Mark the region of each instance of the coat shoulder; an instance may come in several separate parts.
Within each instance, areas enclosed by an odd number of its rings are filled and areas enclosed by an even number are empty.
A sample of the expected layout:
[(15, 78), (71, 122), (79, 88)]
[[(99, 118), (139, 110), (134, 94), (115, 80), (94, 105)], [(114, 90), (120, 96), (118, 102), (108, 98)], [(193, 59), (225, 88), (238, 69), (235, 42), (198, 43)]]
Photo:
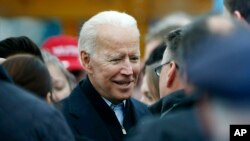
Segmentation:
[(148, 110), (148, 106), (145, 104), (133, 98), (130, 99), (134, 107), (136, 112), (139, 112), (137, 113), (144, 116), (145, 115), (151, 115), (150, 111)]

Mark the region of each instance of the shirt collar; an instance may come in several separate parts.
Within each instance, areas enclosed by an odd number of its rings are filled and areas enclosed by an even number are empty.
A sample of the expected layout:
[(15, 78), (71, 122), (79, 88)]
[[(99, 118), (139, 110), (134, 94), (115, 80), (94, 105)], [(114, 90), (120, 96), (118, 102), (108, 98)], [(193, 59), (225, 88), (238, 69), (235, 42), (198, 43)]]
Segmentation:
[[(112, 104), (112, 102), (111, 102), (105, 98), (103, 97), (102, 97), (104, 101), (108, 104), (109, 108)], [(125, 108), (126, 103), (126, 100), (121, 101), (123, 102)]]

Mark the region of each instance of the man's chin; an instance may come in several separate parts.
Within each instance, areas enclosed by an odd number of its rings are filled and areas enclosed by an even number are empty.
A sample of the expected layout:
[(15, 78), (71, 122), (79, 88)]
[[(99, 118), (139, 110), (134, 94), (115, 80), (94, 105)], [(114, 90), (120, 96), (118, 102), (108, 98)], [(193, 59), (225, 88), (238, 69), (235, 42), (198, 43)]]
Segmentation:
[(121, 101), (128, 99), (132, 96), (132, 93), (120, 93), (119, 98), (117, 98)]

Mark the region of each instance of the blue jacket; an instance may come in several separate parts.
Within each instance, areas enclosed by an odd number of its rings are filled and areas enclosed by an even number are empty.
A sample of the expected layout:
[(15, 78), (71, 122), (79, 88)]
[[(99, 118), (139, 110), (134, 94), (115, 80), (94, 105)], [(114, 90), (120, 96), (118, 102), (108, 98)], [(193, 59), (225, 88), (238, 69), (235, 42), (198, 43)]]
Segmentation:
[[(95, 89), (92, 85), (88, 78), (82, 80), (73, 91), (69, 97), (65, 99), (62, 103), (62, 111), (66, 118), (73, 132), (77, 138), (82, 138), (97, 141), (119, 141), (123, 139), (123, 135), (120, 124), (111, 108), (107, 105), (100, 95)], [(123, 125), (126, 130), (127, 131), (137, 123), (141, 118), (149, 113), (146, 106), (138, 101), (133, 99), (128, 99), (126, 102), (125, 111), (125, 115)]]
[(73, 141), (74, 137), (65, 121), (63, 117), (56, 109), (35, 97), (31, 94), (12, 84), (10, 79), (4, 69), (0, 65), (0, 140), (3, 141)]

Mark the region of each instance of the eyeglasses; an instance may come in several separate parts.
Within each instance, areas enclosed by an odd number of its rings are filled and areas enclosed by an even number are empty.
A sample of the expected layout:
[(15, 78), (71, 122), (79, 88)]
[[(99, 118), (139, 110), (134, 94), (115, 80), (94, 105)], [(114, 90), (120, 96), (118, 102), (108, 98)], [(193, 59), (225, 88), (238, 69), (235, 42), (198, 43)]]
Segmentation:
[(172, 61), (169, 61), (155, 68), (155, 72), (157, 76), (160, 76), (161, 71), (163, 66), (170, 63)]
[[(163, 66), (170, 63), (171, 61), (171, 60), (155, 68), (155, 72), (158, 77), (159, 77)], [(177, 64), (175, 62), (176, 66), (177, 70), (179, 68)]]

